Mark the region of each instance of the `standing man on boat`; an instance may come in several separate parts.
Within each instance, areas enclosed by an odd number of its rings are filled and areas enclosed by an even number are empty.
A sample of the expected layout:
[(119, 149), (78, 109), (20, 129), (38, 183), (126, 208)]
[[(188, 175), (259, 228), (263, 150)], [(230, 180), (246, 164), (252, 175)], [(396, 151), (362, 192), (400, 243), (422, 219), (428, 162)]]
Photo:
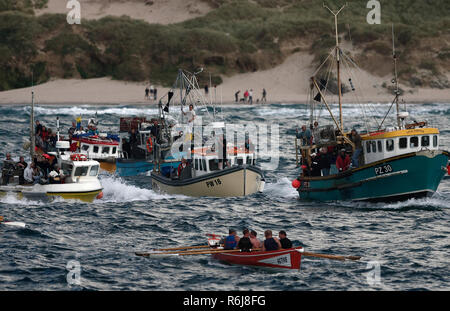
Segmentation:
[(299, 132), (297, 127), (296, 131), (296, 137), (299, 139), (301, 139), (301, 144), (302, 146), (306, 146), (311, 144), (311, 139), (312, 137), (311, 132), (308, 128), (307, 130), (306, 124), (301, 127), (302, 131), (300, 132)]
[(264, 233), (266, 239), (265, 240), (263, 244), (263, 251), (271, 251), (278, 250), (282, 247), (280, 241), (276, 238), (272, 236), (272, 231), (270, 230), (266, 230)]
[(343, 172), (349, 169), (351, 162), (350, 158), (346, 153), (346, 149), (344, 148), (342, 149), (341, 149), (339, 154), (336, 160), (336, 167), (339, 173), (342, 172)]
[(352, 156), (352, 164), (355, 168), (359, 167), (359, 159), (362, 152), (362, 141), (361, 137), (354, 128), (353, 130), (352, 128), (350, 139), (355, 145), (355, 150)]

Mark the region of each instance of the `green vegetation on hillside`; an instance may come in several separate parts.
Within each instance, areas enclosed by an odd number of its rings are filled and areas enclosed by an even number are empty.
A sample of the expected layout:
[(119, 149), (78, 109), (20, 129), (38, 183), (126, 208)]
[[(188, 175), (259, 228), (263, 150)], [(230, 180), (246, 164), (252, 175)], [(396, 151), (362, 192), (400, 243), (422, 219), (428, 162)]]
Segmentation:
[[(0, 91), (30, 85), (32, 70), (35, 83), (42, 83), (52, 77), (68, 78), (73, 77), (89, 78), (107, 76), (122, 80), (139, 81), (150, 80), (167, 86), (172, 83), (179, 67), (192, 71), (204, 66), (208, 74), (204, 75), (202, 83), (208, 80), (211, 72), (214, 83), (221, 83), (220, 75), (268, 69), (280, 63), (291, 53), (302, 50), (315, 55), (315, 61), (319, 62), (334, 45), (334, 21), (332, 16), (322, 5), (322, 1), (308, 0), (203, 0), (216, 8), (206, 15), (180, 23), (167, 25), (151, 24), (126, 17), (107, 17), (97, 20), (82, 20), (82, 25), (68, 25), (64, 14), (47, 14), (35, 17), (32, 9), (44, 6), (48, 0), (0, 0)], [(399, 70), (402, 80), (413, 85), (448, 87), (443, 76), (450, 68), (450, 62), (448, 40), (450, 36), (450, 2), (446, 0), (422, 1), (403, 0), (391, 1), (381, 1), (381, 25), (368, 25), (365, 18), (369, 11), (366, 0), (350, 1), (340, 17), (339, 29), (341, 38), (351, 42), (358, 51), (355, 56), (366, 70), (377, 69), (371, 60), (374, 55), (382, 55), (387, 62), (391, 56), (391, 23), (395, 23), (397, 51), (400, 57)], [(327, 5), (335, 10), (342, 5), (343, 1), (327, 0)]]

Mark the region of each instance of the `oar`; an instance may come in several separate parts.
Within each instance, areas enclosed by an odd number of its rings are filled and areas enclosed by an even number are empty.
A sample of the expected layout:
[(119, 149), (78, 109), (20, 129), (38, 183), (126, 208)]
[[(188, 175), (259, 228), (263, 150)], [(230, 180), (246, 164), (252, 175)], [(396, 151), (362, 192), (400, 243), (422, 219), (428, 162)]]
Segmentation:
[(305, 256), (321, 258), (325, 258), (329, 259), (345, 261), (346, 260), (358, 260), (362, 257), (360, 256), (343, 256), (333, 255), (321, 254), (306, 252), (301, 252), (302, 255)]
[(187, 249), (208, 249), (211, 247), (208, 245), (201, 245), (197, 246), (189, 246), (181, 247), (169, 248), (157, 249), (153, 249), (156, 251), (171, 251)]
[[(135, 255), (139, 256), (150, 257), (171, 256), (175, 256), (194, 255), (198, 255), (209, 254), (220, 253), (241, 252), (241, 250), (239, 249), (226, 250), (220, 249), (213, 249), (209, 250), (188, 251), (170, 252), (135, 252)], [(261, 249), (259, 249), (253, 249), (253, 251), (257, 251)]]
[(0, 224), (6, 225), (9, 226), (24, 228), (25, 228), (26, 224), (23, 222), (16, 222), (8, 221), (4, 221), (4, 217), (2, 216), (0, 216)]

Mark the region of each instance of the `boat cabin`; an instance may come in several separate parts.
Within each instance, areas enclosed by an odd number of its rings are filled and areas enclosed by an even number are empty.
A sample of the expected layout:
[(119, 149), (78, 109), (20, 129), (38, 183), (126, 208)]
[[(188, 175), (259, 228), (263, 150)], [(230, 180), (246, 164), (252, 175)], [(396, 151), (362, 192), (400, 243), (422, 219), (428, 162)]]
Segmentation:
[(254, 153), (246, 153), (245, 150), (241, 149), (228, 148), (225, 164), (223, 159), (218, 159), (218, 152), (206, 152), (206, 147), (200, 150), (196, 149), (193, 154), (192, 161), (192, 172), (193, 177), (196, 177), (211, 173), (229, 167), (244, 165), (256, 165), (256, 157)]
[(86, 141), (84, 140), (80, 142), (80, 152), (86, 154), (89, 158), (94, 159), (102, 159), (115, 158), (119, 157), (119, 146), (118, 142), (104, 142)]
[(439, 131), (435, 128), (423, 128), (407, 129), (389, 128), (384, 131), (361, 135), (364, 158), (364, 163), (367, 164), (392, 157), (413, 152), (417, 152), (425, 149), (432, 150), (438, 150), (439, 144)]

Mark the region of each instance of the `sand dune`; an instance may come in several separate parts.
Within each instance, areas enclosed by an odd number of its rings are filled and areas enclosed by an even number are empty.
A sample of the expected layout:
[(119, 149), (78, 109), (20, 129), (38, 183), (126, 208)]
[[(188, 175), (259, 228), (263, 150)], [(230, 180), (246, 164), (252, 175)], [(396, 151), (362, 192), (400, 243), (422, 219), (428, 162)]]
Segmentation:
[[(234, 95), (237, 90), (241, 90), (241, 98), (246, 89), (254, 91), (254, 100), (261, 98), (262, 88), (267, 89), (267, 102), (304, 102), (308, 100), (309, 86), (309, 78), (315, 69), (311, 65), (313, 56), (301, 52), (290, 55), (282, 64), (271, 69), (250, 73), (238, 74), (231, 77), (223, 77), (223, 83), (216, 88), (210, 88), (210, 95), (215, 102), (234, 103)], [(109, 78), (96, 78), (98, 79), (79, 80), (81, 79), (54, 80), (34, 87), (36, 104), (145, 104), (154, 103), (144, 99), (145, 88), (150, 82), (129, 82), (113, 80)], [(350, 93), (344, 94), (344, 102), (390, 102), (393, 97), (380, 85), (384, 82), (389, 83), (391, 77), (380, 78), (362, 71), (352, 76), (356, 90), (354, 96)], [(411, 89), (401, 86), (406, 91), (403, 99), (407, 102), (450, 102), (450, 94), (449, 90), (429, 89)], [(31, 88), (18, 89), (0, 92), (0, 104), (28, 104), (31, 100)], [(168, 88), (157, 86), (158, 90), (158, 95), (161, 96), (168, 92)], [(347, 81), (344, 73), (342, 81)]]
[[(90, 19), (98, 19), (109, 15), (116, 16), (126, 15), (132, 18), (145, 20), (150, 23), (167, 24), (180, 22), (189, 19), (204, 15), (213, 9), (204, 2), (196, 0), (79, 0), (81, 9), (81, 18)], [(36, 10), (37, 15), (48, 13), (59, 13), (66, 14), (70, 11), (66, 7), (68, 1), (62, 0), (49, 0), (47, 7), (41, 10)]]

